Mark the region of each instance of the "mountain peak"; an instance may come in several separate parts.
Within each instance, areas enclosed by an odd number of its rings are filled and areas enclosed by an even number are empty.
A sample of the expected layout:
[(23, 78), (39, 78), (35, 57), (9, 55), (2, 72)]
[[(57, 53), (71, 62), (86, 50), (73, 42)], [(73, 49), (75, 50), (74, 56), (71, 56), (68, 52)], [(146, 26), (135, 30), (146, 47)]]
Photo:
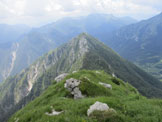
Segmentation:
[(74, 49), (75, 51), (79, 51), (81, 55), (84, 55), (87, 51), (88, 53), (89, 47), (90, 35), (89, 35), (86, 33), (82, 33), (80, 34), (76, 37), (73, 38), (68, 44), (70, 45), (71, 49)]
[(100, 46), (99, 45), (102, 47), (102, 43), (98, 40), (87, 33), (84, 32), (78, 35), (78, 36), (73, 38), (69, 43), (71, 45), (73, 45), (71, 46), (77, 50), (80, 50), (81, 52), (85, 52), (84, 53), (89, 51), (95, 48), (96, 45)]
[(85, 46), (85, 43), (86, 45), (90, 37), (91, 36), (84, 32), (80, 34), (72, 39), (69, 43), (75, 44), (79, 44), (80, 46), (80, 44)]
[(81, 33), (75, 38), (86, 38), (91, 36), (88, 34), (89, 33), (84, 32), (82, 33)]

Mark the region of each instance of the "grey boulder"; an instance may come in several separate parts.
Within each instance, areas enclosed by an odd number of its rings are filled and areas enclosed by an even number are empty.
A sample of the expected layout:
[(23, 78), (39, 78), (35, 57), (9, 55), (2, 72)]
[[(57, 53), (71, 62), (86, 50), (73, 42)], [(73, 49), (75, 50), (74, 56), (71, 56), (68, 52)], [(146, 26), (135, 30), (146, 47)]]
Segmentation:
[(112, 85), (110, 84), (105, 83), (101, 82), (99, 82), (99, 84), (109, 89), (112, 89)]
[(97, 101), (92, 105), (91, 105), (87, 112), (88, 117), (89, 116), (95, 111), (99, 111), (103, 112), (104, 111), (108, 111), (109, 110), (109, 106), (105, 103), (102, 103)]

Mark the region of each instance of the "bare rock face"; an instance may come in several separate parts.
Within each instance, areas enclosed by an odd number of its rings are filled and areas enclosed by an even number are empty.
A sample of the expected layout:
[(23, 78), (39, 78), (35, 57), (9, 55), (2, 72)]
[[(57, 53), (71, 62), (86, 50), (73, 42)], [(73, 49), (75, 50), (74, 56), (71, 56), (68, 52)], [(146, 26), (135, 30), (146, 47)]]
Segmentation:
[(57, 83), (64, 79), (68, 74), (69, 73), (64, 73), (60, 75), (55, 78), (55, 80)]
[(107, 88), (112, 89), (112, 85), (111, 84), (107, 84), (102, 82), (99, 82), (99, 84)]
[(88, 117), (89, 116), (95, 111), (99, 111), (103, 112), (104, 111), (108, 111), (109, 110), (109, 106), (107, 104), (96, 101), (95, 104), (91, 105), (87, 112)]
[(84, 97), (79, 89), (79, 85), (81, 82), (82, 81), (72, 78), (69, 79), (65, 81), (67, 82), (64, 84), (64, 87), (68, 89), (74, 97), (74, 99), (79, 99)]

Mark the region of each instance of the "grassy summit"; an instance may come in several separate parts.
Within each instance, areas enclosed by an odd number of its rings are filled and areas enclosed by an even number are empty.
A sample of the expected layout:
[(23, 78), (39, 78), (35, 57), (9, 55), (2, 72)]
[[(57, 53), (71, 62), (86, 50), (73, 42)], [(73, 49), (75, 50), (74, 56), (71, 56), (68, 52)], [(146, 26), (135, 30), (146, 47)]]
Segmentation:
[[(41, 95), (33, 101), (28, 104), (9, 119), (9, 122), (19, 121), (20, 122), (78, 122), (96, 122), (98, 121), (115, 122), (158, 122), (162, 121), (162, 101), (154, 99), (148, 99), (140, 95), (137, 90), (128, 83), (126, 83), (119, 79), (113, 77), (103, 71), (98, 71), (82, 70), (75, 73), (72, 73), (63, 80), (61, 82), (57, 83), (53, 81), (53, 84)], [(79, 87), (80, 90), (85, 97), (85, 98), (74, 100), (72, 96), (68, 90), (64, 86), (65, 81), (70, 78), (74, 78), (82, 81)], [(111, 108), (113, 108), (116, 112), (112, 114), (106, 113), (96, 112), (93, 116), (87, 117), (87, 111), (91, 105), (97, 101), (99, 101), (107, 104)], [(54, 116), (49, 116), (44, 113), (51, 112), (53, 107), (57, 111), (64, 111), (60, 115)], [(98, 83), (100, 82), (107, 83), (112, 85), (112, 90), (104, 87)]]

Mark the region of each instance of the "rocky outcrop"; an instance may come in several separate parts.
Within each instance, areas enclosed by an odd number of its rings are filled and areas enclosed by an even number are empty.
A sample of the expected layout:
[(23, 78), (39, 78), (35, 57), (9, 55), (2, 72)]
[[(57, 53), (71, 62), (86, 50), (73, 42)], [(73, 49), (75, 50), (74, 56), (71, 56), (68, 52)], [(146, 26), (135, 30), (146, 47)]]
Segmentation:
[(74, 99), (79, 99), (84, 97), (79, 89), (79, 85), (81, 82), (82, 81), (72, 78), (69, 79), (65, 81), (67, 82), (64, 84), (65, 89), (66, 87), (74, 97)]
[(88, 117), (89, 116), (95, 111), (99, 111), (103, 112), (104, 111), (108, 111), (109, 110), (109, 106), (107, 104), (96, 101), (95, 104), (91, 105), (87, 112)]
[(64, 73), (60, 75), (55, 78), (55, 80), (57, 83), (64, 79), (68, 74), (69, 73)]
[(111, 84), (107, 84), (102, 82), (99, 82), (99, 84), (109, 89), (112, 89), (112, 85)]

